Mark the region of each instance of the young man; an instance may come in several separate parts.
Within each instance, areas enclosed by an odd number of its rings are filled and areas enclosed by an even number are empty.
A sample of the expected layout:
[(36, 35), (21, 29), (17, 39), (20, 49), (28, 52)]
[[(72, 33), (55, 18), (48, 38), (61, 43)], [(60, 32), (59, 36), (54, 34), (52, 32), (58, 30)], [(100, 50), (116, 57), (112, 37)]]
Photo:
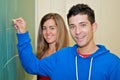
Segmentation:
[(32, 51), (32, 47), (30, 43), (30, 38), (28, 33), (26, 29), (26, 25), (24, 20), (20, 18), (19, 18), (14, 21), (15, 27), (19, 33), (17, 34), (18, 40), (18, 48), (20, 60), (24, 69), (29, 73), (32, 74), (36, 74), (41, 75), (48, 76), (52, 79), (50, 80), (120, 80), (120, 58), (110, 52), (105, 46), (101, 45), (96, 45), (94, 41), (94, 32), (96, 31), (97, 25), (95, 21), (95, 17), (94, 12), (88, 5), (84, 4), (76, 4), (78, 5), (74, 5), (69, 11), (67, 15), (68, 22), (70, 31), (72, 37), (76, 43), (75, 45), (71, 47), (67, 47), (62, 49), (58, 51), (52, 55), (41, 60), (38, 60)]

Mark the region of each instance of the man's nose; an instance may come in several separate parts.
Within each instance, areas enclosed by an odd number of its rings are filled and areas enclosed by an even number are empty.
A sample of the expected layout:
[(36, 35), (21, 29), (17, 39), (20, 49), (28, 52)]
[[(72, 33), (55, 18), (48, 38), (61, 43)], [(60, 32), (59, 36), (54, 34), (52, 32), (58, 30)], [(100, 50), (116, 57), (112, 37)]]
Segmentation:
[(76, 35), (77, 34), (81, 33), (82, 30), (80, 26), (76, 26), (75, 31)]

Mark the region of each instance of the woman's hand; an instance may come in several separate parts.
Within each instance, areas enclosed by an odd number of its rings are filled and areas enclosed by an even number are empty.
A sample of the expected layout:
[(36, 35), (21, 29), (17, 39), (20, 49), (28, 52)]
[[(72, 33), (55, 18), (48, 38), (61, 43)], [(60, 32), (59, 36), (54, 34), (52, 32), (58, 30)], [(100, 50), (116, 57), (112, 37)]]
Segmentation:
[(22, 17), (14, 19), (13, 20), (14, 26), (18, 33), (25, 33), (27, 31), (26, 28), (26, 23)]

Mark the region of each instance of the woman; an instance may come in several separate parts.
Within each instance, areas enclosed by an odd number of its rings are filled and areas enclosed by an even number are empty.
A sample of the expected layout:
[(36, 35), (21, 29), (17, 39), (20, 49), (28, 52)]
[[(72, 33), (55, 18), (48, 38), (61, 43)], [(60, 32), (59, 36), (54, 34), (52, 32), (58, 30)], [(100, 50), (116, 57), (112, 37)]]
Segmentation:
[[(38, 32), (37, 47), (37, 57), (40, 59), (44, 58), (51, 55), (52, 54), (58, 50), (64, 47), (68, 46), (69, 42), (69, 38), (67, 29), (65, 23), (63, 19), (59, 14), (55, 13), (49, 13), (44, 16), (43, 17), (41, 20)], [(41, 76), (38, 75), (37, 78), (37, 80), (50, 80), (50, 78), (49, 77)]]

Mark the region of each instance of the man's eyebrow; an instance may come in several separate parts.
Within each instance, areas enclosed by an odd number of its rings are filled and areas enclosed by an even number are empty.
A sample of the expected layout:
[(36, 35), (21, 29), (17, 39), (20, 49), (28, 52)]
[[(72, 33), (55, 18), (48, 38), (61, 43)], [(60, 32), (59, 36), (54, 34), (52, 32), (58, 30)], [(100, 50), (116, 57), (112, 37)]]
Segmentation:
[(88, 23), (86, 22), (79, 22), (79, 24)]

